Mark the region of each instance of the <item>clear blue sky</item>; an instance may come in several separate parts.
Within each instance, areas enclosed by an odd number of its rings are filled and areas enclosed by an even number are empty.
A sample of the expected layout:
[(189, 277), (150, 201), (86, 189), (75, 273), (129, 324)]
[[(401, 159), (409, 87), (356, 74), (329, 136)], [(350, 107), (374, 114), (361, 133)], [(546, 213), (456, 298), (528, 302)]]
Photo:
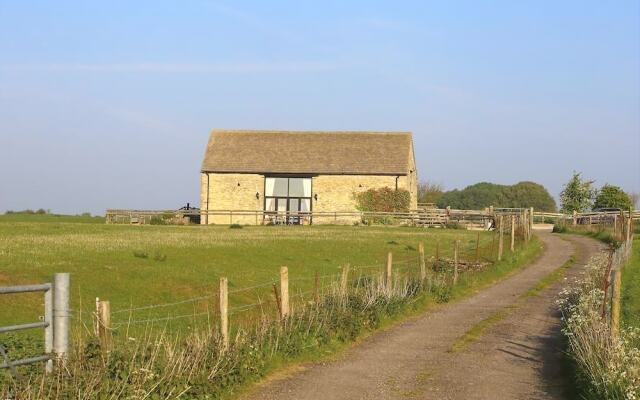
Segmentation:
[(450, 189), (484, 180), (507, 184), (529, 179), (543, 184), (556, 196), (573, 170), (582, 171), (586, 177), (623, 186), (626, 190), (640, 192), (640, 6), (638, 1), (457, 1), (453, 2), (401, 1), (244, 2), (184, 1), (0, 1), (0, 209), (48, 208), (58, 212), (102, 212), (107, 208), (172, 208), (198, 200), (199, 167), (211, 127), (307, 130), (412, 130), (420, 178), (440, 182)]

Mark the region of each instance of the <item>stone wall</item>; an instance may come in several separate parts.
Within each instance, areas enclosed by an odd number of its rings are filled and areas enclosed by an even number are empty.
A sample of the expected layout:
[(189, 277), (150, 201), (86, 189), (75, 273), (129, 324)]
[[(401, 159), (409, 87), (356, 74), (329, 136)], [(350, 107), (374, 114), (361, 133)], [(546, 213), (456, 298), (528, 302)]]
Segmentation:
[[(264, 176), (256, 174), (218, 174), (212, 173), (208, 174), (209, 180), (208, 184), (209, 188), (208, 207), (207, 206), (207, 174), (203, 173), (201, 181), (201, 209), (206, 210), (241, 210), (254, 211), (263, 209), (263, 200)], [(204, 216), (200, 219), (202, 224), (256, 224), (256, 215), (222, 215), (220, 216)], [(256, 199), (256, 193), (260, 194), (259, 199)], [(261, 222), (261, 218), (258, 218), (258, 222)]]
[[(320, 212), (351, 211), (357, 211), (356, 206), (356, 202), (354, 194), (366, 191), (372, 188), (379, 188), (384, 187), (395, 188), (396, 182), (396, 176), (343, 175), (324, 175), (313, 178), (312, 190), (314, 197), (317, 193), (318, 199), (313, 201), (313, 212)], [(352, 224), (360, 219), (353, 217), (341, 217), (335, 218), (331, 216), (327, 217), (314, 216), (313, 223), (319, 224), (325, 223)], [(401, 184), (400, 178), (398, 181), (399, 189)]]
[[(312, 178), (312, 210), (316, 212), (357, 211), (355, 198), (354, 194), (374, 188), (388, 187), (394, 189), (397, 181), (398, 188), (408, 190), (411, 194), (411, 209), (417, 208), (417, 189), (415, 169), (413, 173), (407, 176), (337, 175), (323, 175)], [(257, 174), (220, 174), (212, 173), (208, 174), (208, 184), (206, 173), (201, 173), (201, 210), (263, 210), (264, 204), (264, 176)], [(247, 216), (237, 215), (225, 216), (202, 216), (201, 224), (228, 224), (232, 223), (245, 224), (254, 224), (262, 222), (262, 218), (257, 218), (253, 215)], [(313, 224), (351, 224), (359, 220), (355, 217), (336, 217), (330, 216), (324, 217), (314, 216)], [(207, 206), (207, 184), (209, 188)], [(260, 194), (260, 198), (256, 200), (256, 193)]]

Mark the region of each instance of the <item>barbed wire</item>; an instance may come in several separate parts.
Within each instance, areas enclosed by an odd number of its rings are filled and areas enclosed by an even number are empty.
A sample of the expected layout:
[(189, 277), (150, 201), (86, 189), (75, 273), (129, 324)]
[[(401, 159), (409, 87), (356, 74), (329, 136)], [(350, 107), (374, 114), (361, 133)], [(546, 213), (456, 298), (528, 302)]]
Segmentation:
[[(210, 294), (172, 302), (152, 304), (112, 311), (112, 315), (126, 313), (170, 307), (210, 299), (216, 297), (216, 294)], [(229, 294), (233, 294), (240, 293), (276, 284), (279, 281), (273, 279), (268, 281), (251, 286), (234, 289), (229, 291)], [(379, 263), (363, 266), (354, 266), (353, 269), (358, 270), (384, 267), (387, 263)], [(290, 279), (291, 282), (316, 280), (315, 276), (311, 277), (301, 277)], [(342, 272), (338, 272), (336, 273), (319, 276), (318, 279), (334, 278), (340, 276)], [(393, 264), (405, 264), (417, 261), (412, 259), (394, 261)], [(139, 320), (142, 321), (151, 321), (152, 319), (148, 320)]]
[(259, 288), (269, 286), (275, 283), (277, 283), (277, 280), (270, 280), (270, 281), (252, 286), (248, 287), (240, 288), (232, 290), (229, 291), (229, 294), (238, 293), (248, 291), (250, 290)]
[(127, 312), (131, 312), (136, 311), (153, 309), (167, 307), (199, 301), (215, 297), (215, 293), (214, 295), (207, 295), (168, 303), (164, 303), (148, 305), (147, 306), (135, 307), (127, 309), (119, 310), (112, 312), (112, 314), (117, 314)]
[(206, 311), (206, 312), (186, 314), (182, 315), (175, 316), (171, 316), (159, 318), (155, 318), (140, 320), (122, 321), (113, 323), (111, 328), (116, 328), (121, 326), (138, 324), (159, 322), (192, 317), (196, 317), (206, 315), (210, 315), (210, 311)]

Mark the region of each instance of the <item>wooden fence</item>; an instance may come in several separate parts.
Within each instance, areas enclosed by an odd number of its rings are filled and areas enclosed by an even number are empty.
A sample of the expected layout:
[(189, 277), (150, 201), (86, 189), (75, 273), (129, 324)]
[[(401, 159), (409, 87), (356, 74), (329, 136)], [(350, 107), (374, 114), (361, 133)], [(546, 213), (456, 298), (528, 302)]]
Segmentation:
[(496, 208), (490, 207), (483, 210), (440, 209), (433, 207), (422, 207), (416, 210), (401, 212), (324, 211), (300, 212), (276, 212), (260, 210), (157, 210), (111, 209), (106, 210), (106, 224), (182, 224), (207, 222), (210, 217), (216, 217), (230, 224), (238, 222), (258, 225), (325, 224), (351, 224), (355, 223), (374, 224), (395, 224), (431, 227), (446, 227), (450, 225), (459, 225), (487, 230), (497, 227), (499, 216), (521, 215), (529, 220), (530, 225), (539, 222), (554, 222), (578, 224), (606, 224), (615, 225), (629, 216), (635, 220), (640, 220), (640, 211), (612, 212), (596, 212), (565, 214), (561, 213), (537, 212), (532, 208)]
[(484, 210), (467, 210), (426, 208), (404, 212), (378, 212), (344, 211), (281, 212), (258, 210), (146, 210), (111, 209), (106, 210), (106, 224), (144, 224), (163, 223), (163, 219), (168, 223), (197, 223), (202, 220), (206, 222), (209, 217), (222, 217), (228, 224), (232, 224), (239, 220), (253, 223), (257, 225), (272, 224), (342, 224), (362, 223), (367, 224), (384, 224), (391, 223), (416, 226), (434, 226), (445, 227), (452, 224), (471, 226), (487, 229), (495, 222), (496, 212), (489, 208)]

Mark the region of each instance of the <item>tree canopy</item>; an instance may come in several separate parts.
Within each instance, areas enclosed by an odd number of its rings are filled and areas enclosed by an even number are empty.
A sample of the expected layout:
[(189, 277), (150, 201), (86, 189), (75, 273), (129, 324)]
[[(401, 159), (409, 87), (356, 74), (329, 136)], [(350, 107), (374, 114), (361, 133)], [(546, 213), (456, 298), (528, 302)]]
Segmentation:
[(418, 203), (437, 203), (444, 193), (444, 189), (442, 184), (426, 181), (418, 183), (417, 189)]
[(627, 210), (633, 206), (631, 197), (619, 187), (609, 184), (605, 184), (599, 191), (595, 199), (593, 207), (594, 209), (599, 208), (619, 208), (625, 210)]
[(561, 208), (562, 212), (571, 213), (574, 211), (579, 212), (584, 212), (592, 208), (592, 205), (597, 191), (593, 187), (594, 181), (583, 180), (580, 173), (574, 171), (572, 178), (565, 184), (560, 196)]
[(468, 186), (461, 190), (456, 189), (451, 191), (445, 192), (440, 198), (437, 203), (439, 207), (444, 207), (449, 206), (453, 208), (464, 209), (480, 209), (491, 206), (498, 207), (512, 207), (516, 208), (527, 207), (534, 207), (536, 210), (552, 212), (556, 210), (556, 206), (555, 201), (543, 185), (533, 182), (524, 181), (513, 185), (503, 185), (486, 182), (483, 182)]

